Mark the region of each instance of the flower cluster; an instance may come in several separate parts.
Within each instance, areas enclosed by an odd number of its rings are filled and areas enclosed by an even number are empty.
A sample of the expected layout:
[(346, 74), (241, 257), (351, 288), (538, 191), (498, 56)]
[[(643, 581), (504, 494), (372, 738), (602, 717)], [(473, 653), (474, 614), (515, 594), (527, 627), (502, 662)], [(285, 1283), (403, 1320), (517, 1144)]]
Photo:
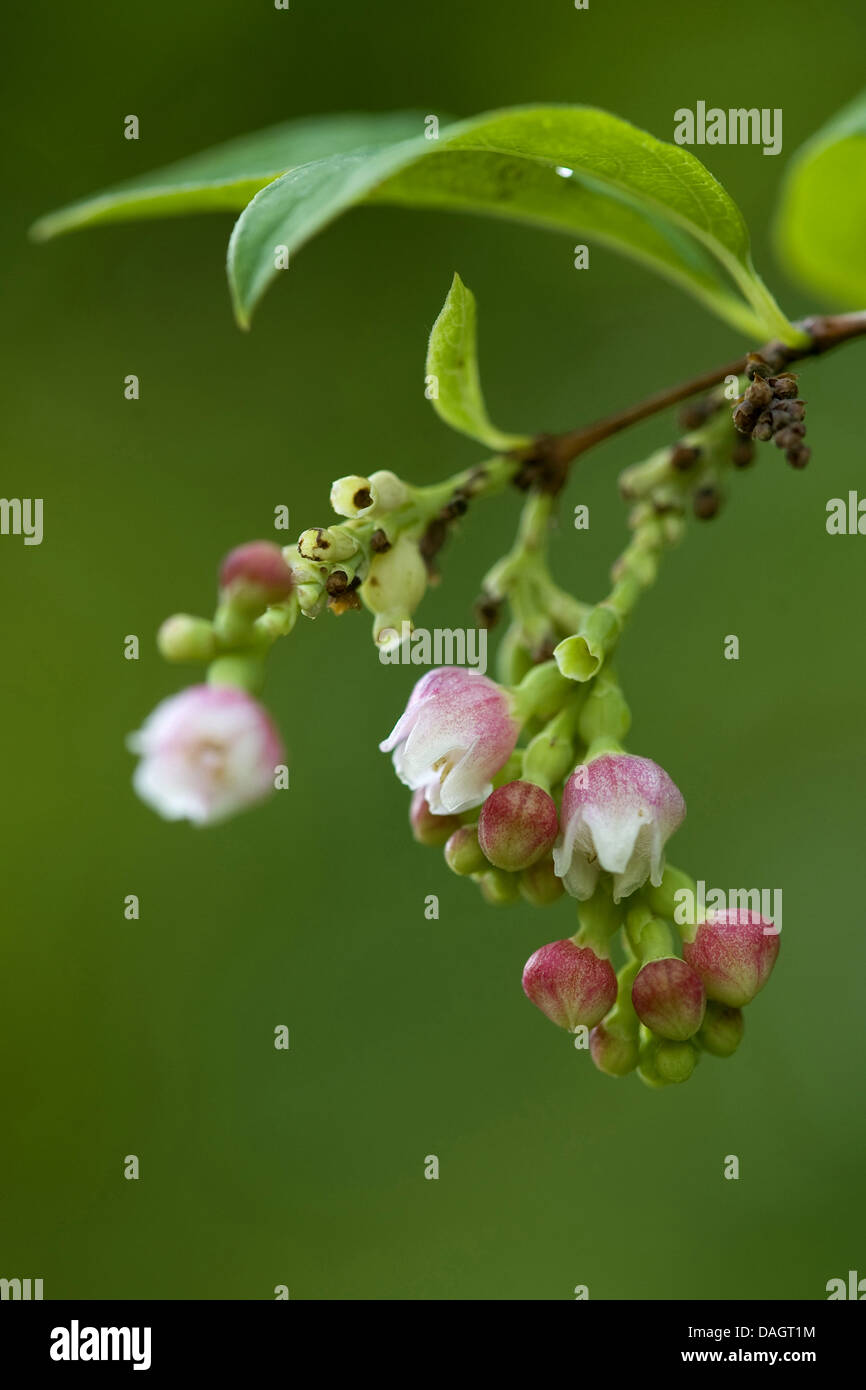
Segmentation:
[[(574, 936), (544, 944), (526, 962), (523, 992), (554, 1024), (584, 1035), (595, 1067), (613, 1077), (635, 1071), (653, 1089), (688, 1079), (703, 1051), (722, 1058), (735, 1052), (743, 1033), (742, 1009), (768, 981), (780, 943), (773, 924), (748, 911), (715, 913), (684, 932), (682, 957), (673, 950), (674, 894), (690, 882), (680, 871), (665, 867), (665, 845), (685, 817), (685, 802), (669, 775), (653, 761), (627, 753), (617, 739), (629, 722), (621, 694), (606, 667), (587, 690), (564, 677), (555, 661), (535, 668), (511, 689), (460, 667), (432, 670), (416, 684), (405, 711), (380, 749), (391, 754), (397, 775), (413, 792), (409, 820), (417, 842), (443, 848), (446, 862), (455, 873), (475, 880), (487, 901), (503, 905), (521, 898), (544, 907), (566, 894), (577, 900), (579, 927)], [(613, 938), (621, 928), (625, 959), (618, 973), (610, 960)]]
[(549, 437), (495, 436), (504, 451), (440, 483), (415, 487), (388, 470), (338, 478), (331, 487), (332, 522), (303, 530), (294, 546), (258, 540), (235, 549), (221, 563), (213, 618), (176, 614), (161, 625), (157, 644), (167, 661), (203, 665), (204, 677), (159, 705), (128, 744), (139, 757), (133, 783), (141, 798), (165, 818), (205, 825), (221, 821), (287, 785), (284, 745), (260, 699), (271, 647), (304, 618), (368, 608), (379, 658), (399, 656), (447, 535), (480, 499), (513, 484), (526, 496), (514, 545), (483, 577), (476, 612), (485, 627), (494, 625), (507, 605), (511, 619), (497, 650), (500, 682), (459, 666), (438, 666), (419, 680), (382, 750), (391, 754), (396, 774), (411, 790), (410, 824), (416, 841), (440, 848), (451, 871), (475, 883), (487, 903), (546, 907), (568, 898), (576, 904), (577, 931), (536, 949), (523, 969), (523, 992), (551, 1021), (572, 1033), (600, 1071), (616, 1077), (634, 1071), (653, 1089), (688, 1079), (703, 1052), (724, 1058), (736, 1050), (743, 1032), (742, 1009), (766, 983), (780, 946), (774, 924), (747, 912), (716, 913), (682, 931), (682, 950), (676, 947), (677, 893), (695, 894), (691, 879), (665, 863), (666, 844), (686, 816), (683, 797), (664, 768), (624, 747), (632, 718), (612, 667), (620, 636), (642, 593), (654, 583), (664, 551), (679, 542), (689, 512), (706, 521), (720, 510), (724, 480), (751, 461), (754, 440), (772, 435), (798, 467), (807, 456), (796, 378), (754, 358), (732, 421), (721, 389), (686, 407), (683, 438), (623, 472), (619, 490), (630, 503), (628, 543), (611, 567), (609, 593), (591, 605), (560, 589), (548, 566), (547, 541), (564, 472)]

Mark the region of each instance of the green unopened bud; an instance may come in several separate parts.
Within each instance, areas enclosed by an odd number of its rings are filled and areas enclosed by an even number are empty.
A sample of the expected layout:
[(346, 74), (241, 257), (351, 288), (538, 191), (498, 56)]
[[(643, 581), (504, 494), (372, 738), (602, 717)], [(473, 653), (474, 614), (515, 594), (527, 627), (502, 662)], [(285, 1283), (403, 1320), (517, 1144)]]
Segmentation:
[(523, 630), (519, 624), (513, 623), (508, 629), (500, 642), (497, 654), (497, 672), (500, 680), (504, 685), (513, 686), (519, 684), (533, 666), (532, 656), (524, 640)]
[(580, 947), (589, 946), (601, 959), (609, 959), (611, 938), (622, 924), (623, 909), (612, 901), (609, 890), (601, 883), (591, 898), (580, 902), (578, 908), (579, 929), (574, 939)]
[(358, 543), (350, 533), (339, 527), (331, 528), (311, 528), (302, 533), (297, 542), (298, 550), (302, 558), (309, 561), (331, 563), (348, 559), (358, 552)]
[(671, 464), (671, 451), (667, 447), (655, 452), (646, 459), (625, 469), (619, 476), (619, 488), (621, 496), (626, 500), (634, 500), (647, 497), (661, 484), (670, 480), (674, 475)]
[(388, 551), (373, 556), (365, 579), (358, 591), (360, 597), (369, 610), (375, 614), (410, 617), (421, 600), (427, 588), (427, 572), (417, 542), (404, 533), (400, 535)]
[(591, 686), (578, 720), (578, 730), (583, 741), (589, 745), (601, 738), (611, 738), (621, 743), (628, 733), (631, 723), (630, 711), (621, 690), (612, 675), (603, 669)]
[(446, 862), (453, 872), (461, 876), (467, 876), (483, 872), (490, 867), (479, 845), (477, 829), (476, 825), (465, 825), (453, 832), (445, 844), (444, 855)]
[(348, 475), (334, 481), (331, 487), (330, 502), (332, 509), (339, 515), (350, 518), (365, 514), (373, 507), (373, 500), (370, 479), (359, 475)]
[(536, 907), (548, 906), (559, 899), (565, 891), (561, 878), (556, 875), (552, 856), (548, 856), (524, 870), (519, 876), (519, 891), (527, 902)]
[[(696, 902), (696, 884), (688, 875), (668, 863), (664, 871), (661, 884), (657, 887), (648, 882), (644, 886), (644, 895), (653, 913), (658, 916), (675, 922), (684, 940), (693, 941), (697, 930), (696, 922), (681, 925), (683, 914), (680, 909), (684, 901), (690, 901), (693, 906)], [(689, 899), (678, 898), (679, 893), (687, 893), (691, 895)]]
[(642, 522), (637, 528), (629, 548), (630, 552), (647, 553), (654, 553), (661, 549), (663, 542), (663, 529), (661, 519), (653, 512), (651, 516)]
[(430, 810), (424, 788), (419, 788), (413, 794), (410, 806), (409, 818), (414, 839), (422, 845), (442, 848), (454, 832), (460, 828), (459, 816), (435, 814)]
[(545, 789), (555, 786), (564, 779), (573, 768), (575, 759), (573, 738), (569, 731), (556, 727), (560, 721), (554, 720), (530, 741), (524, 752), (522, 774), (524, 780), (538, 785)]
[(219, 657), (210, 666), (207, 673), (207, 684), (214, 686), (228, 686), (241, 689), (251, 694), (259, 694), (265, 684), (266, 664), (264, 658), (257, 654), (236, 654)]
[(744, 1033), (744, 1018), (741, 1009), (730, 1007), (709, 999), (703, 1023), (696, 1036), (696, 1040), (702, 1048), (713, 1056), (724, 1058), (731, 1056), (738, 1048)]
[(217, 649), (217, 640), (211, 622), (205, 619), (183, 614), (176, 614), (164, 621), (157, 634), (157, 644), (161, 655), (167, 660), (173, 662), (207, 662), (213, 658)]
[(313, 618), (319, 615), (326, 605), (328, 597), (323, 582), (311, 582), (297, 585), (297, 597), (300, 610), (306, 617)]
[(237, 605), (229, 598), (225, 598), (219, 603), (213, 619), (213, 627), (218, 643), (223, 649), (242, 648), (252, 645), (255, 639), (254, 614), (246, 610), (243, 605)]
[(569, 679), (584, 682), (596, 676), (620, 632), (621, 620), (616, 611), (609, 605), (603, 603), (596, 606), (587, 617), (579, 633), (563, 640), (554, 650), (553, 656), (561, 674)]
[(480, 883), (482, 894), (486, 902), (494, 906), (508, 905), (516, 901), (520, 895), (519, 875), (492, 868), (481, 876)]
[(607, 1076), (622, 1077), (635, 1070), (639, 1057), (639, 1045), (636, 1033), (628, 1033), (619, 1031), (606, 1020), (594, 1027), (590, 1035), (590, 1055), (595, 1066)]
[(561, 708), (564, 698), (571, 692), (555, 661), (549, 660), (532, 667), (512, 693), (517, 715), (524, 723), (533, 717), (549, 719)]
[(485, 574), (482, 583), (483, 592), (493, 600), (502, 601), (507, 597), (513, 584), (516, 571), (519, 567), (513, 554), (507, 554), (495, 563)]
[(638, 1075), (643, 1082), (652, 1089), (662, 1089), (667, 1083), (659, 1073), (656, 1067), (656, 1061), (657, 1041), (647, 1029), (641, 1027), (640, 1034), (641, 1038), (639, 1050), (638, 1069)]
[(680, 488), (674, 485), (663, 485), (654, 491), (651, 503), (652, 509), (656, 516), (662, 518), (672, 515), (682, 515), (684, 504), (682, 492)]
[(700, 1056), (698, 1049), (689, 1041), (678, 1042), (659, 1038), (655, 1043), (654, 1054), (654, 1062), (655, 1074), (666, 1084), (679, 1084), (689, 1079), (693, 1072)]
[(494, 788), (505, 785), (509, 782), (522, 777), (524, 749), (517, 748), (513, 752), (504, 766), (493, 778), (493, 784)]
[(669, 957), (673, 951), (673, 940), (671, 931), (666, 922), (653, 916), (644, 908), (639, 906), (629, 911), (626, 921), (627, 933), (632, 947), (640, 961), (644, 963)]
[(700, 1052), (692, 1041), (673, 1041), (657, 1037), (642, 1025), (640, 1032), (641, 1043), (639, 1057), (638, 1074), (647, 1085), (655, 1089), (671, 1084), (680, 1084), (690, 1078), (700, 1058)]
[(653, 504), (649, 501), (641, 501), (631, 508), (628, 514), (627, 523), (629, 528), (632, 532), (636, 531), (644, 524), (655, 517), (656, 513)]
[(654, 550), (629, 549), (616, 562), (612, 571), (612, 576), (615, 582), (619, 582), (627, 574), (635, 578), (641, 586), (645, 588), (649, 587), (654, 583), (658, 573), (658, 554)]
[(299, 604), (295, 593), (290, 598), (280, 603), (272, 605), (256, 620), (254, 625), (257, 634), (268, 641), (272, 641), (279, 637), (288, 635), (293, 629), (298, 615)]

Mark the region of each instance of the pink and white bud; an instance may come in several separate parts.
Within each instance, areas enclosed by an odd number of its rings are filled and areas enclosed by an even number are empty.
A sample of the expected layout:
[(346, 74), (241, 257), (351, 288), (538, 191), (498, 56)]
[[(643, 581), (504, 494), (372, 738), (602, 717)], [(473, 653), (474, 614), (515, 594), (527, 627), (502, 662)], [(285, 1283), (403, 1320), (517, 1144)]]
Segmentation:
[(222, 595), (249, 609), (263, 608), (287, 598), (292, 590), (294, 582), (292, 573), (285, 561), (280, 547), (273, 542), (261, 540), (248, 543), (233, 549), (224, 559), (220, 568), (219, 582)]
[(685, 801), (667, 773), (650, 759), (624, 754), (604, 754), (576, 768), (565, 784), (560, 812), (561, 834), (553, 855), (556, 869), (570, 895), (584, 902), (593, 895), (601, 869), (613, 874), (613, 901), (618, 902), (643, 885), (648, 878), (654, 886), (660, 884), (664, 868), (664, 845), (685, 817)]
[(187, 820), (200, 825), (217, 822), (263, 799), (273, 790), (275, 768), (284, 762), (284, 746), (266, 711), (245, 691), (226, 686), (195, 685), (160, 703), (137, 732), (129, 736), (128, 747), (141, 758), (132, 780), (137, 794), (166, 820)]
[(704, 987), (698, 975), (686, 962), (676, 957), (670, 957), (647, 962), (638, 972), (632, 988), (632, 1001), (639, 1018), (654, 1034), (670, 1040), (684, 1041), (692, 1037), (700, 1027), (704, 1017), (706, 1002)]
[(487, 677), (460, 667), (444, 667), (431, 671), (415, 685), (405, 711), (388, 738), (379, 745), (383, 752), (392, 752), (394, 767), (399, 779), (413, 789), (424, 788), (430, 810), (437, 814), (458, 814), (481, 804), (492, 790), (492, 781), (514, 749), (520, 729), (508, 692)]
[(486, 857), (493, 865), (508, 871), (517, 872), (529, 867), (547, 854), (554, 844), (558, 830), (556, 806), (551, 796), (539, 786), (522, 780), (515, 780), (494, 790), (483, 804), (478, 824), (478, 840)]
[(530, 957), (524, 969), (522, 982), (525, 994), (554, 1024), (572, 1031), (580, 1024), (591, 1028), (599, 1023), (617, 1000), (617, 979), (609, 960), (599, 958), (591, 948), (577, 946), (570, 938), (544, 945)]
[(779, 951), (780, 937), (773, 924), (759, 914), (744, 910), (712, 912), (711, 919), (699, 925), (694, 941), (684, 944), (684, 958), (702, 979), (708, 998), (738, 1009), (751, 1001), (768, 981)]

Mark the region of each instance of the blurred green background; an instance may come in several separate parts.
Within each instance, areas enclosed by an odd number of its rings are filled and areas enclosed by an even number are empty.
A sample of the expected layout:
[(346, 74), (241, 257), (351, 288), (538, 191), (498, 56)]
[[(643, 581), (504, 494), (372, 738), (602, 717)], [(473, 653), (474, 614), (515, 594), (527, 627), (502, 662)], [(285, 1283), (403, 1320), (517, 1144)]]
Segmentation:
[[(187, 676), (158, 660), (152, 634), (169, 611), (211, 612), (217, 560), (233, 543), (269, 533), (275, 504), (290, 505), (294, 530), (326, 521), (330, 479), (385, 466), (426, 482), (473, 461), (478, 452), (439, 423), (422, 395), (425, 338), (456, 268), (479, 298), (482, 366), (492, 414), (506, 429), (560, 429), (583, 422), (750, 347), (672, 287), (598, 247), (588, 273), (574, 271), (569, 238), (478, 219), (386, 209), (355, 211), (301, 253), (244, 336), (233, 325), (222, 269), (230, 216), (98, 229), (37, 249), (25, 237), (32, 218), (75, 197), (253, 128), (316, 111), (410, 107), (462, 116), (513, 102), (598, 103), (669, 139), (675, 108), (696, 103), (784, 108), (784, 154), (772, 160), (753, 147), (703, 150), (753, 226), (757, 262), (791, 315), (834, 307), (809, 301), (774, 265), (768, 230), (778, 182), (796, 146), (861, 87), (866, 16), (847, 0), (789, 0), (783, 13), (746, 4), (544, 3), (444, 0), (420, 9), (399, 3), (152, 4), (17, 7), (6, 106), (7, 198), (2, 495), (45, 498), (44, 544), (2, 537), (3, 1098), (1, 1276), (43, 1277), (46, 1297), (269, 1298), (281, 1283), (298, 1299), (569, 1299), (579, 1283), (595, 1298), (823, 1298), (826, 1280), (865, 1266), (863, 1178), (863, 758), (863, 539), (825, 534), (825, 502), (863, 484), (862, 401), (866, 342), (805, 369), (813, 465), (797, 475), (768, 447), (716, 523), (692, 528), (626, 635), (619, 667), (635, 713), (631, 747), (668, 767), (690, 805), (670, 857), (712, 885), (784, 889), (784, 946), (772, 984), (748, 1013), (746, 1043), (729, 1063), (706, 1058), (690, 1085), (658, 1093), (605, 1078), (521, 996), (520, 971), (532, 949), (573, 929), (572, 907), (491, 909), (407, 835), (407, 794), (376, 747), (405, 703), (414, 672), (377, 664), (366, 614), (306, 623), (277, 650), (266, 696), (290, 743), (291, 789), (257, 812), (207, 832), (163, 824), (132, 796), (124, 735)], [(624, 532), (615, 474), (676, 432), (664, 417), (600, 448), (574, 470), (553, 550), (557, 574), (585, 597), (600, 597)], [(508, 545), (518, 509), (511, 495), (470, 514), (443, 556), (445, 579), (421, 611), (427, 626), (466, 626), (479, 576)], [(588, 534), (568, 525), (577, 501), (592, 508)], [(123, 377), (140, 375), (141, 401), (123, 401)], [(125, 114), (140, 115), (139, 143), (121, 138)], [(725, 634), (740, 635), (740, 662), (722, 659)], [(127, 893), (141, 895), (141, 921), (123, 920)], [(141, 636), (141, 660), (123, 660), (125, 634)], [(425, 894), (440, 894), (440, 921), (424, 921)], [(123, 1180), (125, 1154), (140, 1156), (140, 1181)], [(291, 1051), (272, 1048), (278, 1023), (291, 1028)], [(740, 1156), (740, 1181), (723, 1179), (726, 1154)], [(440, 1181), (422, 1177), (429, 1153), (440, 1157)]]

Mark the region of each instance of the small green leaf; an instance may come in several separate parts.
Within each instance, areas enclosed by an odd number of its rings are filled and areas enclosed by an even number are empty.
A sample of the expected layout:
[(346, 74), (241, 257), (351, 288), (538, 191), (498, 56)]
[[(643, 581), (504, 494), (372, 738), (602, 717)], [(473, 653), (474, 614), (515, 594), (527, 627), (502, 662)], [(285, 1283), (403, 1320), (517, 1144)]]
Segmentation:
[(284, 244), (294, 251), (350, 206), (366, 201), (480, 212), (593, 237), (641, 260), (686, 288), (728, 322), (756, 341), (770, 335), (796, 342), (803, 337), (786, 318), (752, 266), (747, 229), (740, 212), (723, 188), (690, 152), (658, 140), (614, 116), (592, 107), (519, 108), (487, 114), (447, 127), (435, 141), (421, 137), (372, 152), (343, 154), (294, 170), (261, 190), (238, 219), (229, 245), (228, 274), (238, 322), (247, 327), (253, 309), (277, 273), (273, 247)]
[(441, 418), (453, 428), (501, 453), (529, 442), (529, 437), (505, 434), (495, 428), (489, 420), (483, 398), (478, 371), (476, 335), (476, 303), (474, 297), (455, 272), (448, 295), (431, 331), (427, 352), (426, 371), (429, 386), (433, 378), (435, 393), (431, 397), (435, 409)]
[(776, 226), (776, 237), (780, 253), (793, 274), (808, 288), (848, 308), (866, 305), (866, 92), (826, 124), (797, 154), (787, 170)]
[(30, 231), (35, 240), (44, 241), (68, 231), (98, 224), (211, 211), (240, 211), (262, 187), (291, 168), (349, 150), (397, 142), (416, 135), (424, 128), (424, 116), (415, 112), (394, 112), (382, 114), (350, 113), (315, 117), (284, 123), (220, 145), (156, 171), (125, 182), (39, 219)]

